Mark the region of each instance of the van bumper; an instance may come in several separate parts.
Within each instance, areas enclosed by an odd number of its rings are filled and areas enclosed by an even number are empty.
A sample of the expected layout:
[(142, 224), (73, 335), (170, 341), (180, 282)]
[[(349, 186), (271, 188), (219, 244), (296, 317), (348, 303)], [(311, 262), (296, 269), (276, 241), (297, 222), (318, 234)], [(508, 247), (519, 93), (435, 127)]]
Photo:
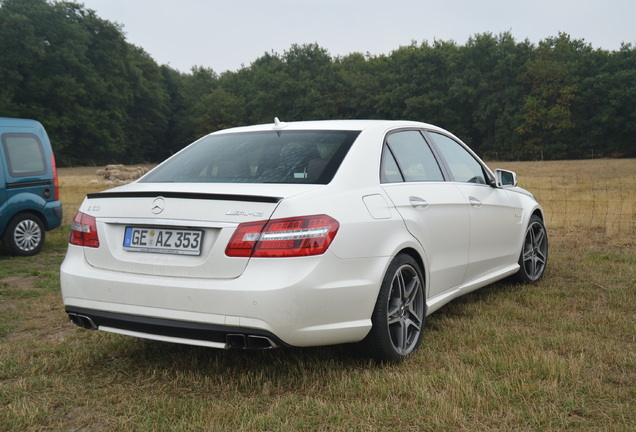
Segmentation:
[(62, 222), (63, 218), (63, 207), (60, 201), (54, 201), (46, 204), (45, 208), (43, 210), (43, 214), (45, 218), (46, 230), (49, 231), (54, 229), (60, 226)]

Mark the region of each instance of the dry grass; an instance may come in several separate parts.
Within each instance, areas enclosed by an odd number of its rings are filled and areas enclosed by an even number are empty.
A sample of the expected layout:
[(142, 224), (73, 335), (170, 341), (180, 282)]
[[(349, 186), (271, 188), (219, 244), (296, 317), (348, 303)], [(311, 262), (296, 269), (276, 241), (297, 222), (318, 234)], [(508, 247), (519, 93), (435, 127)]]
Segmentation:
[[(501, 431), (636, 430), (636, 248), (633, 231), (622, 231), (618, 241), (606, 228), (551, 229), (551, 255), (548, 270), (542, 283), (527, 287), (500, 282), (457, 300), (429, 317), (421, 349), (406, 361), (396, 365), (379, 365), (353, 355), (344, 347), (275, 350), (264, 352), (232, 352), (161, 343), (78, 329), (67, 322), (59, 294), (58, 269), (64, 254), (68, 226), (52, 233), (42, 255), (25, 259), (0, 258), (0, 431), (126, 431), (135, 430), (178, 431), (394, 431)], [(517, 171), (521, 180), (543, 188), (542, 178), (584, 178), (593, 171), (609, 172), (615, 176), (634, 175), (634, 161), (596, 161), (608, 167), (600, 168), (592, 162), (500, 164)], [(76, 170), (61, 170), (62, 193), (69, 222), (94, 176)], [(555, 180), (546, 189), (562, 187), (565, 180)]]
[(626, 233), (633, 233), (636, 229), (636, 159), (602, 159), (599, 160), (530, 162), (512, 162), (492, 164), (501, 165), (518, 173), (520, 186), (530, 190), (537, 198), (545, 209), (548, 228), (591, 228), (601, 231), (610, 236)]
[[(106, 184), (103, 178), (96, 177), (96, 167), (80, 167), (76, 168), (58, 168), (60, 192), (62, 201), (65, 209), (64, 222), (70, 225), (74, 216), (82, 201), (88, 193), (98, 192), (110, 188)], [(152, 168), (153, 166), (147, 165), (146, 168)]]

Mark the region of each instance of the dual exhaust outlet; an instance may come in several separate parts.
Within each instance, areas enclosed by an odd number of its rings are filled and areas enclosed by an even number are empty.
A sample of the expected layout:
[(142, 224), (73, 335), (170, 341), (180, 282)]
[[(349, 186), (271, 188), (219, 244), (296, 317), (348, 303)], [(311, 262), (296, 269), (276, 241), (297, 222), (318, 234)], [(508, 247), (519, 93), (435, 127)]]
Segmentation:
[(68, 313), (69, 318), (73, 324), (86, 329), (93, 330), (97, 330), (98, 326), (95, 324), (91, 318), (84, 315), (73, 313)]
[(228, 349), (251, 350), (262, 350), (276, 348), (278, 345), (268, 338), (264, 336), (237, 334), (228, 334), (226, 337), (226, 345)]

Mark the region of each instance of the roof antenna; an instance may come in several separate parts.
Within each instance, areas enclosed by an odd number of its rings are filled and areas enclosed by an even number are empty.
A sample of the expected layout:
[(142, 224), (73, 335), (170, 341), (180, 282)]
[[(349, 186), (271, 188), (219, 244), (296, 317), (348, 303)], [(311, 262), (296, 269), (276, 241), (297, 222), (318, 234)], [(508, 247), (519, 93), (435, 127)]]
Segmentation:
[(273, 129), (282, 129), (286, 127), (288, 125), (284, 122), (281, 122), (277, 116), (276, 118), (275, 116)]

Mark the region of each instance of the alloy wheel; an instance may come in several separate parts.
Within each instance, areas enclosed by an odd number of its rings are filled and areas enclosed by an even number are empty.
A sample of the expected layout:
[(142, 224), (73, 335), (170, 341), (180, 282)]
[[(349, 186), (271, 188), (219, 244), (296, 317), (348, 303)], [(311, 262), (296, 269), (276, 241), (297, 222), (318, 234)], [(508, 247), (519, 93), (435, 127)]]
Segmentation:
[(542, 223), (538, 221), (533, 221), (528, 227), (525, 238), (522, 257), (522, 261), (527, 277), (532, 281), (538, 280), (543, 274), (545, 270), (547, 259), (547, 234), (545, 228)]
[(423, 327), (424, 319), (424, 294), (422, 284), (417, 271), (410, 264), (403, 264), (395, 273), (391, 285), (387, 310), (387, 321), (391, 342), (396, 352), (403, 356), (409, 354), (418, 344)]

